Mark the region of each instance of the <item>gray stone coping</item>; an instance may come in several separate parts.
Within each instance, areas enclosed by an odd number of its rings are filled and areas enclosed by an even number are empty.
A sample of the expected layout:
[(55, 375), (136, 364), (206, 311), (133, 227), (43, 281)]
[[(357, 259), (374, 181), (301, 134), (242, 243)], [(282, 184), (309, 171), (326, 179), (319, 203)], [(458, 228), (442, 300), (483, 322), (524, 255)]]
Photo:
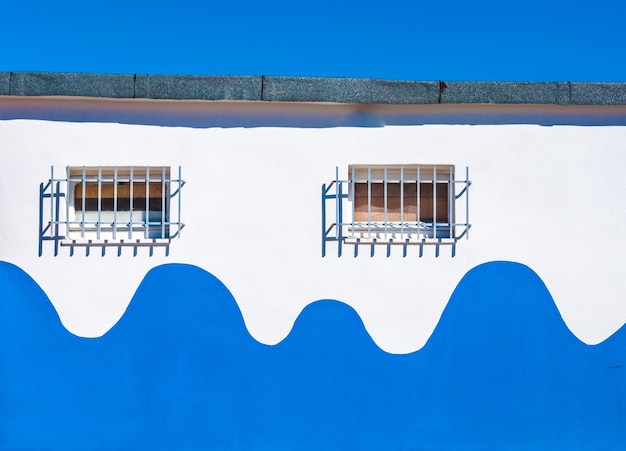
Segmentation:
[(50, 72), (0, 72), (0, 96), (70, 96), (125, 99), (265, 101), (272, 102), (327, 102), (331, 103), (417, 105), (440, 104), (535, 104), (558, 105), (626, 105), (626, 82), (484, 82), (402, 81), (366, 78), (343, 78), (268, 76), (218, 76), (66, 73)]
[(147, 99), (197, 100), (261, 100), (262, 86), (260, 77), (248, 76), (194, 76), (150, 75), (136, 75), (135, 82), (135, 97)]
[(452, 104), (465, 104), (469, 103), (488, 104), (537, 104), (568, 105), (570, 101), (570, 84), (566, 82), (442, 82), (441, 103)]
[(0, 95), (9, 95), (10, 91), (10, 83), (11, 73), (7, 72), (0, 72)]
[(29, 72), (11, 72), (10, 77), (10, 88), (9, 95), (24, 96), (72, 96), (118, 98), (134, 98), (134, 75), (128, 75), (69, 73)]
[(263, 100), (270, 101), (295, 102), (324, 102), (370, 104), (439, 104), (440, 82), (400, 81), (396, 81), (376, 79), (296, 77), (277, 77), (269, 76), (264, 78), (263, 89)]

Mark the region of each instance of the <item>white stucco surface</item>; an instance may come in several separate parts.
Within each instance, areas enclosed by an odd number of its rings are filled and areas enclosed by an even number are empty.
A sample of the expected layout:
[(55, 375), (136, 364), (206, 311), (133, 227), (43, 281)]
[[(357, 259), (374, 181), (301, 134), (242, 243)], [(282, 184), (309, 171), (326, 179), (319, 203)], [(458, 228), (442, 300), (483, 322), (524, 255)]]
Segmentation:
[[(320, 299), (337, 299), (356, 309), (375, 342), (388, 352), (403, 353), (420, 349), (430, 336), (456, 285), (467, 271), (486, 261), (505, 260), (527, 264), (543, 279), (571, 332), (588, 344), (602, 342), (626, 322), (626, 258), (626, 200), (623, 194), (623, 171), (626, 166), (626, 126), (455, 125), (402, 125), (378, 127), (260, 127), (195, 128), (17, 119), (0, 121), (0, 150), (2, 158), (0, 185), (0, 259), (22, 267), (46, 292), (68, 330), (80, 336), (101, 336), (121, 317), (143, 277), (153, 267), (166, 263), (192, 263), (212, 273), (229, 288), (241, 309), (250, 333), (262, 343), (275, 344), (288, 334), (298, 314), (308, 304)], [(436, 259), (433, 248), (425, 248), (422, 258), (413, 247), (404, 258), (400, 247), (392, 249), (390, 258), (382, 248), (372, 258), (365, 249), (355, 258), (349, 245), (340, 259), (331, 244), (326, 257), (321, 257), (321, 184), (332, 181), (336, 165), (345, 179), (349, 164), (454, 164), (459, 172), (469, 165), (472, 184), (470, 195), (471, 236), (459, 242), (454, 259), (446, 247)], [(89, 257), (79, 248), (71, 258), (65, 247), (54, 257), (51, 243), (45, 243), (42, 257), (38, 256), (39, 184), (47, 182), (52, 164), (61, 175), (67, 165), (181, 165), (184, 179), (182, 220), (187, 224), (180, 238), (172, 243), (169, 256), (157, 248), (152, 257), (142, 248), (135, 257), (129, 248), (121, 253), (92, 249)]]

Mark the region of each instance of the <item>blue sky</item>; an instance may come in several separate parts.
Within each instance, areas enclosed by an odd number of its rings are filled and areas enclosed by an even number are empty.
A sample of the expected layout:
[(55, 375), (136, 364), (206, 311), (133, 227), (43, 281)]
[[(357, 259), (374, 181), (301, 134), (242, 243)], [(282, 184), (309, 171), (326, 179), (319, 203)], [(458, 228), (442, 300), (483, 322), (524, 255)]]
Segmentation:
[(626, 0), (571, 1), (559, 0), (528, 0), (524, 2), (482, 1), (422, 1), (320, 0), (307, 2), (289, 1), (145, 1), (7, 1), (2, 4), (2, 24), (0, 31), (0, 71), (47, 71), (113, 73), (340, 76), (419, 80), (619, 81), (626, 81)]

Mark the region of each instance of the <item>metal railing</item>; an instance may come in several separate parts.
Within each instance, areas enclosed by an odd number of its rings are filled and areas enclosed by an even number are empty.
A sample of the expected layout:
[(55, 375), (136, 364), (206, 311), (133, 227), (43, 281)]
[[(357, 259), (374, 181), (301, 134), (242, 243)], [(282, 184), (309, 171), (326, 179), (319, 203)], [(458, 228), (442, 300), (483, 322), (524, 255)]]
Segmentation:
[(71, 167), (67, 166), (64, 177), (55, 177), (54, 166), (50, 171), (50, 180), (40, 185), (39, 255), (43, 255), (43, 241), (54, 241), (54, 255), (58, 254), (58, 246), (85, 247), (131, 246), (138, 247), (168, 246), (172, 239), (179, 237), (185, 225), (181, 220), (181, 190), (185, 183), (180, 165), (176, 176), (172, 178), (170, 167), (138, 166), (89, 166)]
[[(457, 180), (452, 166), (439, 167), (431, 165), (386, 165), (382, 166), (350, 166), (348, 179), (339, 179), (339, 169), (336, 167), (335, 179), (322, 186), (322, 256), (326, 255), (328, 243), (337, 242), (338, 257), (342, 255), (344, 244), (353, 245), (356, 256), (360, 245), (369, 245), (372, 256), (376, 247), (386, 244), (388, 256), (392, 245), (402, 247), (405, 256), (408, 246), (418, 246), (421, 257), (425, 246), (435, 246), (435, 254), (439, 256), (440, 246), (451, 246), (451, 254), (455, 255), (457, 242), (464, 237), (468, 239), (471, 226), (469, 219), (469, 169), (465, 168), (465, 179)], [(378, 205), (376, 216), (374, 212), (373, 189), (376, 185), (383, 190), (382, 207)], [(437, 189), (446, 186), (447, 193), (442, 194), (447, 212), (442, 212), (437, 207)], [(367, 189), (367, 195), (359, 198), (360, 202), (357, 207), (357, 184)], [(432, 197), (426, 202), (422, 190), (428, 186), (432, 191)], [(407, 199), (407, 187), (414, 188), (414, 197)], [(389, 192), (392, 186), (400, 195), (392, 197)], [(390, 204), (393, 200), (396, 208), (392, 211)], [(416, 213), (409, 212), (413, 207)]]

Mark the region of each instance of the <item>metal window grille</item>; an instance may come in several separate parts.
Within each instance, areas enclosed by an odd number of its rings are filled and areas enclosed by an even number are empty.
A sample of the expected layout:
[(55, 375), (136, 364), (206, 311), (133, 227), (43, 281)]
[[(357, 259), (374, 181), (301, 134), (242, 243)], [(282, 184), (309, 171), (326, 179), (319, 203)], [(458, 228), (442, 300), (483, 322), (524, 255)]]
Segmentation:
[(59, 246), (130, 246), (147, 245), (151, 246), (168, 245), (171, 240), (180, 236), (184, 224), (181, 220), (181, 190), (184, 185), (181, 167), (177, 167), (177, 174), (172, 174), (171, 168), (166, 166), (67, 166), (64, 177), (55, 177), (54, 167), (51, 168), (50, 177), (47, 183), (40, 186), (40, 256), (43, 241), (54, 241), (56, 256)]
[(326, 254), (327, 242), (337, 242), (338, 255), (342, 255), (342, 245), (352, 244), (357, 255), (359, 245), (371, 245), (371, 253), (374, 254), (374, 245), (403, 245), (405, 254), (407, 245), (418, 245), (421, 256), (425, 245), (435, 245), (437, 257), (441, 245), (450, 245), (454, 256), (457, 242), (464, 237), (468, 238), (471, 225), (469, 221), (469, 168), (465, 169), (465, 179), (456, 179), (455, 168), (451, 165), (349, 165), (347, 179), (340, 179), (338, 167), (333, 182), (322, 185), (322, 255)]

